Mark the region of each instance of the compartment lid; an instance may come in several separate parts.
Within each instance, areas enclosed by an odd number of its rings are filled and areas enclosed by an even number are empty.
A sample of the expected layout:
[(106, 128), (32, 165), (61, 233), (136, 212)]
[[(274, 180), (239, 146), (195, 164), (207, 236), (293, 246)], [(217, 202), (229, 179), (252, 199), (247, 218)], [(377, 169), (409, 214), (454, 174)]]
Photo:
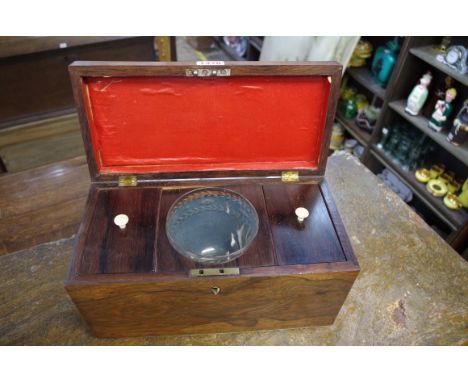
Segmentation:
[(280, 178), (285, 171), (296, 171), (302, 178), (323, 176), (325, 169), (341, 74), (341, 65), (335, 62), (305, 63), (226, 62), (170, 63), (136, 62), (77, 62), (69, 65), (92, 181), (116, 181), (121, 175), (136, 175), (138, 179), (159, 181), (210, 178)]

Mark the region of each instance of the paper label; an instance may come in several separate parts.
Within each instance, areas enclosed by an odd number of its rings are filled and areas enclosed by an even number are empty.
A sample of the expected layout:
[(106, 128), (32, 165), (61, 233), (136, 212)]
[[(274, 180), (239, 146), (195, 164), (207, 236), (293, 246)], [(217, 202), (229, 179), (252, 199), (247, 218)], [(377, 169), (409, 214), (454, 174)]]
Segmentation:
[(210, 66), (223, 65), (225, 64), (224, 61), (198, 61), (197, 60), (196, 65), (205, 65)]

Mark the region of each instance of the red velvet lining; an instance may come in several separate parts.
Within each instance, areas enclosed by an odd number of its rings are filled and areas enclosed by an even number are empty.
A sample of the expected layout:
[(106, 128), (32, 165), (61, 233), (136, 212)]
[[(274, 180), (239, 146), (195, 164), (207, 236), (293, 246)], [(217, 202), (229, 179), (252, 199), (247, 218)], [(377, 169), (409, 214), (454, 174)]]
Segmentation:
[(300, 77), (269, 76), (261, 77), (192, 78), (166, 77), (86, 78), (84, 84), (85, 103), (97, 166), (100, 173), (134, 173), (245, 169), (313, 169), (317, 167), (326, 115), (330, 85), (325, 77)]

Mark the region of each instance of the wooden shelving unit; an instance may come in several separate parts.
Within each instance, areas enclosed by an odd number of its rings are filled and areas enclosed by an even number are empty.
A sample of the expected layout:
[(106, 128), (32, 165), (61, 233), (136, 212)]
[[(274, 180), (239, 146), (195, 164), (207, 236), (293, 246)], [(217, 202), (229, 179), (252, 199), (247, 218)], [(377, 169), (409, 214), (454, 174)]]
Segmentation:
[(366, 147), (369, 143), (370, 142), (371, 134), (370, 134), (356, 126), (353, 120), (350, 120), (346, 118), (338, 111), (336, 115), (336, 118), (357, 141), (362, 145)]
[(428, 128), (428, 119), (421, 115), (413, 116), (405, 112), (406, 100), (400, 100), (396, 101), (389, 102), (389, 107), (396, 112), (407, 121), (427, 135), (435, 142), (465, 164), (468, 165), (468, 146), (466, 143), (462, 146), (456, 146), (447, 141), (447, 131), (443, 131), (439, 133)]
[[(448, 227), (451, 231), (447, 233), (447, 241), (461, 254), (468, 244), (468, 211), (464, 209), (457, 211), (450, 210), (443, 203), (442, 199), (433, 197), (426, 189), (426, 185), (419, 182), (415, 179), (413, 172), (406, 171), (382, 150), (376, 146), (381, 136), (382, 129), (386, 126), (391, 126), (402, 120), (425, 134), (436, 144), (437, 158), (445, 158), (451, 164), (456, 166), (455, 171), (460, 176), (468, 176), (468, 143), (462, 146), (454, 146), (446, 140), (447, 130), (439, 133), (433, 131), (427, 127), (428, 121), (425, 116), (412, 116), (405, 112), (406, 100), (413, 87), (417, 84), (422, 74), (429, 70), (437, 76), (450, 75), (456, 82), (456, 87), (459, 93), (458, 102), (468, 97), (468, 75), (462, 75), (443, 63), (437, 60), (437, 51), (434, 47), (439, 45), (443, 37), (407, 37), (403, 39), (398, 59), (386, 88), (382, 88), (374, 79), (369, 67), (357, 68), (348, 68), (346, 72), (349, 79), (348, 85), (359, 87), (372, 95), (374, 101), (380, 102), (382, 110), (371, 135), (355, 125), (354, 121), (345, 119), (339, 112), (336, 118), (351, 135), (362, 144), (365, 148), (361, 161), (373, 171), (380, 171), (383, 165), (399, 177), (413, 192), (418, 201), (439, 220), (443, 226)], [(468, 46), (468, 39), (464, 37), (454, 38), (454, 44)], [(368, 38), (373, 43), (375, 48), (386, 42), (381, 38)], [(456, 106), (454, 113), (459, 112)]]
[(417, 47), (410, 49), (410, 53), (422, 60), (433, 67), (437, 69), (450, 76), (465, 86), (468, 86), (468, 74), (461, 74), (455, 70), (443, 63), (437, 60), (437, 52), (434, 48), (434, 46), (425, 46), (423, 47)]
[(249, 37), (249, 43), (259, 52), (261, 52), (263, 44), (263, 37), (257, 36), (251, 36), (253, 37)]
[(376, 81), (371, 72), (366, 66), (362, 68), (348, 68), (347, 72), (356, 82), (360, 84), (378, 97), (383, 100), (385, 96), (385, 89)]
[(437, 198), (431, 195), (426, 189), (426, 185), (417, 181), (414, 175), (414, 172), (404, 170), (390, 157), (382, 150), (375, 145), (371, 146), (371, 152), (378, 161), (398, 175), (401, 179), (420, 199), (430, 209), (454, 230), (459, 230), (464, 224), (468, 218), (468, 214), (464, 209), (457, 211), (449, 210), (443, 203), (442, 198)]

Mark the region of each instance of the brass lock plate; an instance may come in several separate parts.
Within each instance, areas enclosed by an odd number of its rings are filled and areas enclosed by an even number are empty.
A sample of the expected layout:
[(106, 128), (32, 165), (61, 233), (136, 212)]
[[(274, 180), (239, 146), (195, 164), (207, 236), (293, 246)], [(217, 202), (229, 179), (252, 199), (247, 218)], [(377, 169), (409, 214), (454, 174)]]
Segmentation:
[(230, 76), (231, 74), (231, 69), (225, 68), (217, 68), (213, 69), (209, 68), (199, 68), (195, 69), (186, 69), (185, 73), (187, 77), (223, 77)]
[(190, 276), (193, 277), (220, 276), (224, 276), (239, 275), (240, 273), (239, 268), (204, 268), (200, 269), (194, 269), (190, 270)]

